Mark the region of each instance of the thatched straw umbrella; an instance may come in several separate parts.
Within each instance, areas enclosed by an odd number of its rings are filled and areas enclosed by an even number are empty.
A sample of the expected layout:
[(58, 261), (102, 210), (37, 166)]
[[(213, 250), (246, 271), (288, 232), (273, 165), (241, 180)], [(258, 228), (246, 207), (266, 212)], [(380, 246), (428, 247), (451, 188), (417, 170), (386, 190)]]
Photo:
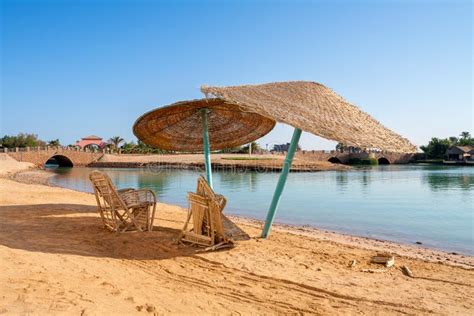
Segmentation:
[(201, 91), (207, 95), (211, 95), (231, 103), (239, 105), (242, 109), (253, 112), (280, 122), (294, 126), (295, 130), (292, 139), (267, 217), (262, 237), (266, 238), (269, 233), (278, 205), (302, 130), (327, 139), (337, 141), (352, 146), (364, 148), (376, 148), (393, 152), (415, 152), (417, 148), (406, 139), (386, 128), (373, 118), (355, 106), (349, 103), (330, 89), (321, 84), (313, 82), (296, 81), (294, 82), (281, 82), (265, 84), (224, 87), (216, 87), (202, 86)]
[(234, 147), (251, 142), (265, 135), (272, 130), (275, 125), (275, 121), (271, 119), (244, 109), (238, 105), (218, 99), (202, 99), (198, 100), (184, 101), (150, 111), (138, 118), (134, 124), (133, 129), (135, 136), (146, 144), (166, 150), (191, 152), (204, 150), (207, 182), (212, 188), (212, 175), (210, 155), (210, 151)]

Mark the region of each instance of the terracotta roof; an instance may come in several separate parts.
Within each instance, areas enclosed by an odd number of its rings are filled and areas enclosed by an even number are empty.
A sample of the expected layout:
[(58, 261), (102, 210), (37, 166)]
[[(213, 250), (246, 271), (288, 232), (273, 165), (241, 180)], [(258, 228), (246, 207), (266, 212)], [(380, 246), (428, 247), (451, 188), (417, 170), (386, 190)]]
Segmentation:
[(84, 137), (81, 139), (86, 140), (102, 140), (102, 138), (94, 135), (91, 135), (89, 136)]
[(83, 148), (89, 145), (96, 145), (100, 148), (104, 148), (107, 144), (99, 139), (84, 139), (84, 137), (81, 141), (77, 141), (75, 144), (75, 146), (79, 146), (79, 147)]
[(474, 150), (474, 147), (472, 146), (454, 146), (454, 148), (457, 148), (465, 153), (467, 153), (473, 150)]

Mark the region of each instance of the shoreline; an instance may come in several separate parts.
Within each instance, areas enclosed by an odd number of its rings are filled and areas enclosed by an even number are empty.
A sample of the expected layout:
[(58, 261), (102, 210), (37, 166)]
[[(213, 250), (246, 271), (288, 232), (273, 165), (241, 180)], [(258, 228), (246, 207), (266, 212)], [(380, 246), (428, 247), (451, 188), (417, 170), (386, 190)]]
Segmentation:
[[(400, 256), (405, 256), (419, 259), (434, 263), (440, 263), (474, 270), (474, 256), (464, 253), (436, 248), (432, 248), (406, 243), (363, 236), (321, 228), (309, 225), (302, 225), (279, 223), (274, 223), (272, 228), (290, 233), (344, 244), (350, 246), (362, 247), (365, 249), (386, 252), (388, 247), (390, 252)], [(27, 184), (37, 184), (52, 187), (56, 187), (92, 195), (91, 193), (58, 186), (50, 183), (49, 178), (55, 174), (41, 169), (27, 169), (29, 170), (18, 171), (10, 176), (10, 179), (17, 182)], [(259, 227), (263, 227), (265, 221), (245, 216), (227, 214), (226, 216), (237, 223)], [(182, 208), (184, 207), (174, 204), (166, 204), (173, 207)]]
[[(185, 163), (177, 162), (176, 163), (165, 161), (167, 162), (147, 162), (143, 163), (137, 162), (94, 162), (85, 166), (89, 168), (161, 168), (168, 169), (191, 170), (196, 170), (203, 171), (205, 167), (204, 163), (196, 162), (189, 162)], [(220, 171), (224, 170), (228, 171), (243, 172), (253, 171), (260, 172), (273, 172), (277, 173), (282, 170), (282, 166), (278, 165), (260, 165), (240, 164), (212, 162), (212, 171)], [(345, 165), (326, 167), (322, 167), (319, 165), (299, 165), (291, 167), (290, 173), (307, 172), (338, 171), (345, 171), (353, 169), (349, 166)]]
[[(87, 166), (93, 168), (160, 168), (183, 169), (196, 169), (203, 170), (205, 165), (203, 155), (197, 154), (169, 155), (117, 155), (105, 154), (99, 160), (92, 163)], [(280, 172), (284, 162), (284, 156), (280, 155), (258, 154), (251, 156), (244, 154), (213, 154), (211, 158), (213, 170), (229, 170), (241, 172), (243, 171)], [(308, 172), (331, 171), (343, 171), (353, 169), (349, 165), (335, 164), (325, 161), (316, 160), (305, 157), (296, 157), (289, 172)]]

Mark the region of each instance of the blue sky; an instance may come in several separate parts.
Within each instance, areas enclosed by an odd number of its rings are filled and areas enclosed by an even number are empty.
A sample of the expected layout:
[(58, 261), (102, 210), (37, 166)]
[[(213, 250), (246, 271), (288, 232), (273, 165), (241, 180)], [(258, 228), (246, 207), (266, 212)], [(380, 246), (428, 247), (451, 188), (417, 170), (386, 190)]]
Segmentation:
[[(59, 138), (63, 144), (72, 143), (82, 136), (94, 134), (107, 138), (118, 134), (128, 140), (134, 139), (131, 128), (136, 118), (148, 110), (177, 101), (202, 97), (199, 88), (202, 84), (215, 85), (232, 85), (293, 80), (308, 80), (323, 83), (376, 118), (385, 125), (420, 145), (427, 142), (432, 136), (444, 137), (458, 134), (463, 130), (473, 131), (472, 74), (472, 22), (473, 10), (471, 1), (149, 1), (18, 1), (1, 0), (1, 135), (31, 132), (46, 140)], [(289, 142), (293, 128), (279, 124), (272, 132), (259, 142), (263, 144)], [(332, 149), (335, 143), (304, 133), (300, 144), (306, 149)]]

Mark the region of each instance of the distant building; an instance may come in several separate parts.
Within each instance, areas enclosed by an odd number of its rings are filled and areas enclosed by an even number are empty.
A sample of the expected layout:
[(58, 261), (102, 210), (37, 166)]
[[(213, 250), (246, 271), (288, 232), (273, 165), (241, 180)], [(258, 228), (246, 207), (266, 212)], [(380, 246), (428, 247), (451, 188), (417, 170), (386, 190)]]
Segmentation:
[(272, 151), (279, 152), (287, 152), (289, 148), (290, 144), (291, 143), (288, 143), (284, 144), (275, 144)]
[(448, 148), (445, 155), (448, 161), (459, 161), (474, 160), (474, 147), (472, 146), (453, 146), (449, 148)]
[[(287, 144), (275, 144), (273, 147), (272, 152), (288, 152), (290, 145), (290, 143), (285, 143)], [(301, 148), (298, 144), (296, 150), (299, 151), (301, 150)]]
[(103, 149), (107, 144), (101, 140), (103, 139), (99, 137), (94, 135), (92, 135), (85, 137), (81, 138), (81, 140), (76, 142), (74, 145), (82, 149), (86, 148), (93, 149)]

